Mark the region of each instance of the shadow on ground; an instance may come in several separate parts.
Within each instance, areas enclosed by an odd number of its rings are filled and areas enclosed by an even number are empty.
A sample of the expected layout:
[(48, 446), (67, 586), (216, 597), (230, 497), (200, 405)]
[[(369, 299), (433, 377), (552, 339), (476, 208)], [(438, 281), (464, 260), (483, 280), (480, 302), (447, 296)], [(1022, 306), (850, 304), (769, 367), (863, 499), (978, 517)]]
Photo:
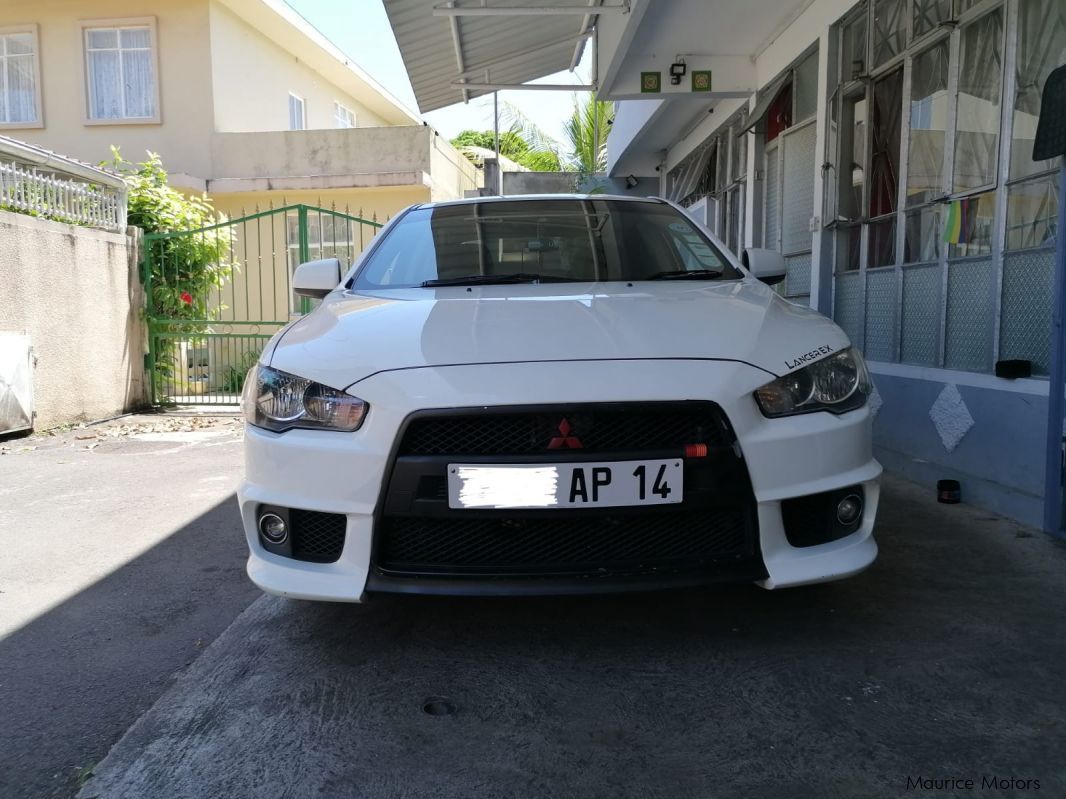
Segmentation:
[[(191, 663), (258, 594), (244, 576), (245, 546), (235, 499), (230, 496), (149, 550), (0, 641), (0, 761), (0, 797), (7, 799), (41, 799), (72, 796), (83, 777), (70, 764), (92, 767), (173, 682), (176, 671)], [(69, 536), (87, 533), (77, 520), (81, 510), (71, 506)], [(91, 534), (111, 534), (97, 526)], [(114, 524), (130, 523), (116, 518)]]
[[(1062, 594), (1066, 549), (1044, 536), (963, 506), (939, 507), (914, 485), (888, 480), (879, 531), (883, 556), (869, 573), (841, 583), (774, 593), (753, 588), (569, 599), (379, 598), (365, 605), (318, 605), (264, 597), (251, 606), (128, 733), (82, 790), (81, 797), (522, 797), (895, 796), (924, 794), (907, 788), (908, 777), (974, 777), (978, 787), (967, 796), (1024, 795), (980, 786), (982, 779), (1038, 779), (1045, 795), (1063, 795), (1066, 785), (1061, 745), (1066, 729)], [(431, 697), (444, 697), (455, 712), (431, 716), (422, 707)]]

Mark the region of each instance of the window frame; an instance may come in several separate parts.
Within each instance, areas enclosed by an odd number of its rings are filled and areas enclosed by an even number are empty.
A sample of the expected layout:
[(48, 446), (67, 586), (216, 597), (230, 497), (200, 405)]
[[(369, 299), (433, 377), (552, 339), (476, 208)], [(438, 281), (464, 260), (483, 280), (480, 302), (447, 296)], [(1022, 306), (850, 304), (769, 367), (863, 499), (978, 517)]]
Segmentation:
[[(333, 117), (334, 123), (334, 129), (353, 129), (357, 127), (357, 118), (355, 112), (349, 107), (340, 101), (334, 100), (334, 113)], [(344, 112), (346, 121), (350, 121), (351, 124), (345, 125), (340, 125), (336, 124), (341, 120), (340, 112)]]
[(0, 26), (0, 36), (10, 34), (30, 33), (33, 41), (34, 73), (34, 82), (36, 109), (36, 118), (31, 121), (18, 121), (8, 122), (0, 121), (0, 130), (9, 129), (39, 129), (44, 127), (44, 114), (42, 88), (42, 79), (39, 30), (37, 24), (24, 24), (21, 25)]
[[(161, 80), (159, 47), (157, 29), (157, 20), (155, 16), (108, 18), (79, 20), (78, 25), (82, 54), (82, 80), (84, 96), (83, 117), (83, 124), (87, 126), (114, 125), (149, 125), (162, 123), (161, 102)], [(88, 38), (89, 30), (110, 29), (119, 29), (148, 28), (153, 72), (153, 116), (146, 117), (95, 118), (91, 116), (91, 91)]]
[[(307, 107), (306, 98), (290, 90), (288, 93), (287, 108), (288, 124), (287, 131), (307, 131)], [(292, 114), (293, 108), (292, 102), (295, 98), (300, 104), (301, 127), (292, 127), (293, 118)]]

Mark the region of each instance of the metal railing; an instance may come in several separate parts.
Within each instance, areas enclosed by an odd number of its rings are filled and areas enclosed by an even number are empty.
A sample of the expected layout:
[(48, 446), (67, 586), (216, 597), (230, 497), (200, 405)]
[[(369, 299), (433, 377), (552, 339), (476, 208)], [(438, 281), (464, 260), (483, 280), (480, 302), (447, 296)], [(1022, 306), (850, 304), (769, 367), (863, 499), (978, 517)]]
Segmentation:
[(119, 176), (0, 135), (0, 208), (53, 220), (118, 232), (125, 231), (127, 224), (127, 188), (124, 180)]

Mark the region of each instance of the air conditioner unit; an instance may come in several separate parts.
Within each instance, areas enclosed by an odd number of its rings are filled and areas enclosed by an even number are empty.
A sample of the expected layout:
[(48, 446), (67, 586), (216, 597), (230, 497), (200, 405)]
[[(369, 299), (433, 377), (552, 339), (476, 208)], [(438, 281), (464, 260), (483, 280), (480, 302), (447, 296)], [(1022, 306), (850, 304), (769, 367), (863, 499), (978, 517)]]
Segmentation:
[(0, 434), (32, 429), (33, 423), (32, 349), (30, 336), (24, 333), (0, 332)]

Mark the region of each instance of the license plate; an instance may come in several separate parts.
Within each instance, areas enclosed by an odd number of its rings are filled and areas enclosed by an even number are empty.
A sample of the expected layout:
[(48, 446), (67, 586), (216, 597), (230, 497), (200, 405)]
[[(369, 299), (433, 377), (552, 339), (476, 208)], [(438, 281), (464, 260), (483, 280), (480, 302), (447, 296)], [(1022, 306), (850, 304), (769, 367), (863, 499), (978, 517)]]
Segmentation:
[(683, 499), (683, 466), (681, 459), (539, 464), (448, 464), (448, 502), (451, 509), (560, 509), (637, 506), (681, 503)]

